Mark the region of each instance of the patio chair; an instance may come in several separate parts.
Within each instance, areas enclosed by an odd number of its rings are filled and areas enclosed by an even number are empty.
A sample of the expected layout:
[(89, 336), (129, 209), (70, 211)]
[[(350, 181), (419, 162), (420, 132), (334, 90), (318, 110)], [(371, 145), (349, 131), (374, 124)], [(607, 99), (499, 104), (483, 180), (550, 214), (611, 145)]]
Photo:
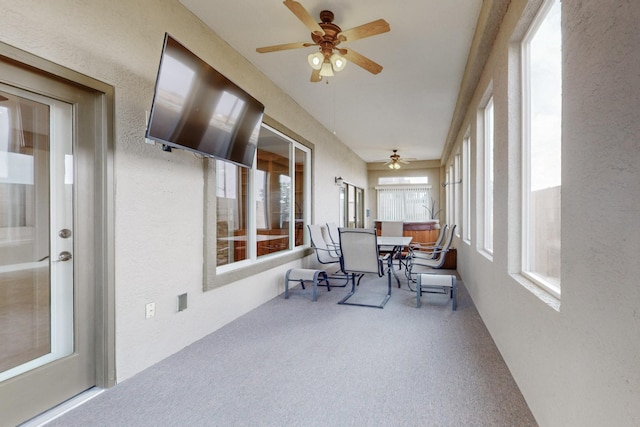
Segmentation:
[(339, 239), (339, 235), (338, 226), (336, 223), (330, 222), (332, 223), (326, 223), (326, 229), (329, 239), (333, 245), (339, 249), (340, 242)]
[(339, 249), (332, 245), (327, 244), (320, 225), (314, 225), (310, 224), (307, 225), (309, 232), (311, 245), (315, 252), (319, 263), (326, 265), (332, 265), (335, 269), (332, 271), (327, 271), (329, 278), (336, 279), (344, 279), (345, 283), (342, 285), (336, 285), (332, 283), (332, 287), (345, 287), (350, 277), (342, 271), (341, 264), (341, 259)]
[[(339, 228), (341, 255), (342, 253), (342, 270), (345, 274), (350, 275), (352, 286), (350, 293), (339, 302), (339, 304), (361, 306), (366, 307), (383, 308), (390, 297), (391, 293), (391, 267), (389, 263), (389, 254), (381, 256), (378, 249), (377, 240), (376, 229), (345, 228)], [(381, 303), (376, 305), (368, 304), (346, 302), (355, 294), (356, 288), (356, 276), (365, 274), (368, 273), (374, 273), (381, 277), (387, 274), (388, 290)]]
[(440, 231), (438, 238), (435, 242), (412, 242), (409, 248), (409, 256), (411, 256), (411, 253), (415, 251), (420, 255), (429, 258), (433, 259), (435, 255), (433, 251), (437, 249), (441, 249), (445, 239), (449, 227), (448, 224), (445, 224)]
[(429, 270), (442, 268), (445, 261), (445, 257), (451, 246), (457, 225), (453, 225), (450, 230), (444, 245), (439, 249), (435, 249), (425, 255), (420, 253), (419, 251), (413, 251), (407, 262), (407, 268), (405, 273), (410, 282), (416, 282), (415, 276), (422, 273), (429, 272)]

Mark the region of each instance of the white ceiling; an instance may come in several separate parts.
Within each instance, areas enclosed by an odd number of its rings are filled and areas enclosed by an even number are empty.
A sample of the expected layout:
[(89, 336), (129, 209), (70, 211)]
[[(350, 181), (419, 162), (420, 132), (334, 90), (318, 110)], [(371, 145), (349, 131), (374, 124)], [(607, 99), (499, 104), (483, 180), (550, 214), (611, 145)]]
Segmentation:
[(399, 2), (384, 0), (298, 0), (318, 22), (320, 10), (331, 10), (335, 16), (334, 23), (346, 30), (382, 18), (390, 24), (390, 32), (340, 45), (354, 50), (384, 67), (380, 74), (374, 75), (352, 63), (333, 77), (318, 83), (310, 83), (311, 70), (306, 57), (318, 48), (313, 47), (261, 54), (256, 52), (257, 47), (296, 42), (311, 42), (310, 32), (280, 0), (237, 0), (231, 1), (179, 0), (189, 9), (278, 86), (366, 162), (386, 161), (396, 148), (403, 158), (423, 160), (440, 159), (450, 125), (480, 9), (483, 0), (406, 0)]

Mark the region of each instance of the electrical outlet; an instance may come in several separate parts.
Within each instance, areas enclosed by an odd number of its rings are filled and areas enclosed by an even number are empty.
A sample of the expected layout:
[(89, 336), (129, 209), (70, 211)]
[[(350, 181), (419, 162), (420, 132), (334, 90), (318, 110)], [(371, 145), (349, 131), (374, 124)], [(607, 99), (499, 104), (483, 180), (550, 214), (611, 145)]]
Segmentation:
[(153, 302), (146, 304), (146, 320), (155, 316), (155, 303)]

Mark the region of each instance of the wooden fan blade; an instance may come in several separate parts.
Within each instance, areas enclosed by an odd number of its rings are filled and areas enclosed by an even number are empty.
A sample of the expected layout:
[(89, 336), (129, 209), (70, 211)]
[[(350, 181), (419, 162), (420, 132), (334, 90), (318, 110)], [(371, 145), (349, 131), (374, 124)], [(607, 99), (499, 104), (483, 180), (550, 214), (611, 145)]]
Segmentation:
[(398, 162), (405, 164), (409, 164), (409, 162), (403, 159), (398, 159)]
[(322, 80), (322, 76), (320, 76), (320, 70), (315, 70), (315, 68), (312, 72), (310, 80), (312, 82), (319, 82)]
[(390, 25), (383, 19), (379, 19), (377, 20), (342, 32), (337, 35), (338, 39), (342, 42), (348, 42), (384, 33), (390, 31)]
[(319, 36), (325, 35), (324, 31), (316, 21), (309, 13), (299, 2), (291, 0), (284, 0), (283, 3), (311, 32)]
[(255, 49), (259, 53), (264, 53), (280, 51), (300, 48), (313, 46), (316, 44), (304, 42), (295, 42), (297, 43), (292, 43), (277, 45), (262, 47)]
[(349, 61), (357, 65), (374, 74), (377, 74), (381, 72), (383, 68), (382, 66), (356, 52), (351, 49), (340, 49), (340, 53)]

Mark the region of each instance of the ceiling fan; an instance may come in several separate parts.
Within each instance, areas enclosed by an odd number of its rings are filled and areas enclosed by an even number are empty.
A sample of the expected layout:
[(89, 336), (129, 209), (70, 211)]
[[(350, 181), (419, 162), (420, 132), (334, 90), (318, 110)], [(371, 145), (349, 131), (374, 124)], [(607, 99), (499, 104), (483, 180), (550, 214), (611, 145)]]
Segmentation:
[(283, 4), (311, 31), (311, 38), (313, 42), (299, 42), (256, 48), (257, 53), (266, 53), (299, 48), (318, 46), (319, 51), (308, 55), (308, 62), (312, 69), (310, 82), (319, 82), (324, 77), (334, 76), (334, 71), (340, 71), (345, 67), (347, 60), (374, 74), (380, 73), (383, 67), (366, 57), (349, 48), (342, 48), (337, 46), (340, 44), (376, 35), (390, 31), (390, 25), (382, 18), (345, 31), (333, 22), (334, 14), (328, 10), (320, 11), (320, 18), (321, 22), (317, 23), (309, 13), (299, 2), (292, 0), (284, 0)]
[(398, 149), (394, 149), (389, 161), (383, 164), (391, 169), (396, 169), (396, 170), (401, 168), (401, 163), (404, 164), (409, 164), (409, 162), (404, 159), (401, 158), (397, 153)]

